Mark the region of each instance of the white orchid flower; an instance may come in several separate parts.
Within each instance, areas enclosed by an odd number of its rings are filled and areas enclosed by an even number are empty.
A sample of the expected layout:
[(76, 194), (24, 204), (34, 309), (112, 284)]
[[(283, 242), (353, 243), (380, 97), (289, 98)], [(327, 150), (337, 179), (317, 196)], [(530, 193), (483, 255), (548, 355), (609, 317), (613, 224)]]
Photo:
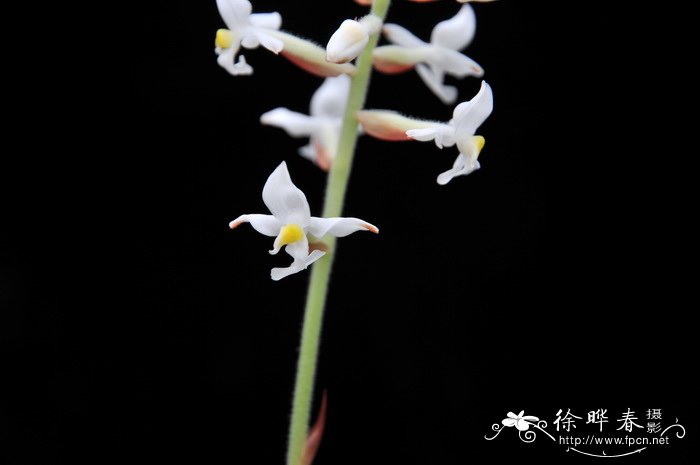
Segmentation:
[(519, 431), (527, 431), (530, 425), (534, 423), (539, 421), (539, 418), (535, 416), (524, 415), (524, 410), (521, 410), (517, 416), (512, 412), (507, 412), (507, 418), (502, 420), (502, 424), (507, 427), (511, 427), (515, 426)]
[(260, 45), (277, 54), (282, 50), (284, 45), (281, 40), (271, 35), (269, 31), (278, 31), (281, 25), (282, 18), (278, 12), (251, 14), (253, 5), (247, 0), (217, 0), (217, 6), (221, 16), (229, 29), (218, 29), (215, 41), (216, 47), (215, 51), (218, 55), (217, 63), (233, 75), (248, 75), (253, 73), (253, 69), (246, 61), (242, 54), (236, 63), (236, 56), (241, 46), (252, 50)]
[(264, 113), (260, 119), (263, 124), (279, 127), (283, 129), (292, 137), (310, 137), (310, 143), (300, 148), (299, 153), (304, 157), (312, 161), (325, 171), (330, 169), (339, 141), (343, 115), (350, 86), (350, 78), (346, 75), (327, 78), (314, 94), (310, 104), (310, 116), (281, 107)]
[(325, 59), (325, 49), (309, 41), (280, 30), (282, 19), (279, 13), (252, 13), (252, 6), (249, 0), (217, 0), (217, 4), (221, 17), (227, 25), (227, 29), (219, 29), (216, 34), (215, 43), (218, 64), (232, 75), (249, 75), (253, 73), (253, 69), (242, 54), (235, 60), (241, 46), (248, 49), (253, 49), (261, 45), (276, 54), (280, 54), (298, 66), (314, 74), (321, 76), (335, 76), (345, 73), (350, 74), (354, 73), (354, 66), (350, 64), (342, 64), (328, 63)]
[(476, 29), (476, 19), (473, 8), (465, 3), (454, 17), (437, 24), (432, 31), (430, 43), (426, 43), (398, 24), (384, 24), (383, 31), (385, 36), (393, 45), (377, 47), (373, 53), (373, 63), (376, 69), (382, 72), (391, 74), (403, 72), (414, 68), (427, 87), (446, 104), (452, 104), (457, 100), (458, 90), (453, 86), (448, 86), (443, 83), (445, 74), (460, 78), (471, 76), (482, 77), (485, 71), (477, 62), (458, 52), (472, 42)]
[(420, 141), (428, 141), (433, 140), (439, 148), (448, 147), (456, 145), (460, 152), (451, 169), (439, 175), (437, 179), (438, 184), (444, 185), (457, 176), (469, 174), (480, 167), (478, 157), (485, 144), (484, 137), (475, 135), (476, 130), (486, 120), (493, 110), (493, 96), (491, 88), (486, 82), (482, 80), (481, 88), (475, 97), (456, 106), (453, 112), (453, 118), (447, 123), (414, 119), (403, 116), (393, 111), (381, 110), (365, 110), (357, 113), (357, 117), (366, 132), (371, 135), (380, 139), (396, 141), (413, 139)]
[(228, 224), (233, 229), (248, 221), (255, 230), (267, 236), (276, 237), (271, 254), (277, 254), (283, 246), (294, 261), (288, 268), (272, 268), (270, 277), (276, 281), (303, 270), (324, 255), (324, 251), (316, 249), (310, 252), (307, 234), (320, 238), (328, 234), (338, 237), (344, 237), (354, 232), (367, 230), (378, 234), (378, 229), (373, 225), (357, 218), (319, 218), (310, 216), (310, 208), (304, 193), (295, 186), (292, 182), (285, 162), (282, 162), (269, 177), (263, 189), (262, 198), (272, 215), (256, 214), (241, 215)]

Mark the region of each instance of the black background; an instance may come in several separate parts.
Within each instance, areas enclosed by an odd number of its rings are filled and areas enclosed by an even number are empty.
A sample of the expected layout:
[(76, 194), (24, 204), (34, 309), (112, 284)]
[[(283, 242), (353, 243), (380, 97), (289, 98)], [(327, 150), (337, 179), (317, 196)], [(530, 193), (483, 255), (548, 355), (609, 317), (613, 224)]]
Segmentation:
[[(677, 419), (689, 429), (686, 438), (627, 459), (687, 463), (696, 440), (696, 332), (690, 320), (696, 308), (690, 222), (693, 215), (689, 162), (694, 150), (682, 139), (687, 126), (675, 112), (691, 100), (679, 82), (684, 75), (669, 54), (681, 45), (667, 22), (683, 17), (681, 12), (644, 9), (612, 10), (604, 4), (501, 1), (476, 5), (479, 32), (466, 53), (483, 65), (495, 95), (495, 111), (480, 131), (487, 139), (479, 171), (438, 187), (434, 177), (451, 166), (457, 151), (416, 143), (389, 143), (362, 137), (359, 143), (345, 211), (380, 226), (381, 235), (356, 234), (341, 241), (325, 321), (317, 385), (329, 394), (328, 428), (316, 464), (459, 464), (509, 459), (585, 461), (542, 437), (526, 446), (509, 430), (490, 443), (483, 436), (510, 411), (537, 415), (551, 423), (560, 407), (584, 416), (589, 409), (608, 408), (612, 423), (626, 409), (664, 408), (666, 425)], [(216, 65), (212, 42), (220, 22), (214, 2), (170, 1), (141, 4), (94, 17), (77, 28), (61, 27), (70, 46), (60, 47), (42, 84), (18, 93), (27, 103), (15, 112), (29, 134), (8, 157), (20, 163), (3, 172), (3, 188), (20, 181), (5, 197), (10, 220), (4, 228), (0, 280), (2, 357), (1, 452), (8, 464), (95, 463), (283, 463), (297, 347), (308, 272), (272, 283), (268, 269), (285, 264), (289, 257), (267, 255), (271, 240), (246, 227), (230, 232), (226, 223), (242, 213), (266, 213), (260, 194), (267, 175), (284, 159), (315, 214), (320, 214), (325, 175), (295, 152), (305, 142), (258, 123), (259, 114), (281, 105), (303, 113), (321, 81), (262, 49), (244, 52), (255, 76), (232, 78)], [(342, 19), (364, 14), (353, 2), (255, 1), (254, 11), (281, 11), (285, 28), (324, 44)], [(447, 120), (452, 113), (412, 74), (373, 77), (367, 107), (394, 109), (423, 118)], [(454, 1), (420, 4), (396, 1), (388, 17), (427, 39), (434, 23), (456, 13)], [(479, 80), (458, 81), (461, 101), (475, 95)]]

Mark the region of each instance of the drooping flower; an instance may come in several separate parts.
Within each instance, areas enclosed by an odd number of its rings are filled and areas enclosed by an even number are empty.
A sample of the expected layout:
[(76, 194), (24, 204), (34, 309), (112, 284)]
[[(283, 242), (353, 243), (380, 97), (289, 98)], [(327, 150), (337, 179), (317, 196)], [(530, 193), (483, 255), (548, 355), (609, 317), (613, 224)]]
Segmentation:
[(484, 73), (483, 68), (478, 63), (459, 52), (471, 42), (476, 30), (476, 18), (472, 7), (465, 3), (454, 17), (437, 24), (432, 31), (430, 43), (425, 42), (400, 25), (394, 24), (385, 24), (383, 28), (384, 35), (393, 45), (377, 47), (373, 52), (373, 63), (376, 69), (385, 73), (392, 74), (404, 72), (414, 68), (429, 89), (446, 104), (452, 104), (457, 100), (458, 90), (453, 86), (448, 86), (443, 83), (446, 74), (459, 78), (470, 76), (482, 77)]
[(326, 58), (329, 62), (338, 63), (346, 63), (358, 57), (363, 51), (369, 40), (369, 36), (379, 32), (382, 22), (378, 17), (370, 14), (358, 20), (345, 20), (330, 38), (326, 48)]
[(511, 427), (515, 426), (519, 431), (527, 431), (529, 427), (532, 422), (538, 422), (539, 418), (535, 416), (530, 416), (524, 415), (524, 410), (521, 410), (517, 416), (512, 412), (507, 412), (507, 418), (502, 420), (502, 424), (507, 427)]
[(486, 82), (482, 80), (481, 88), (475, 97), (456, 106), (453, 112), (453, 117), (449, 122), (445, 123), (408, 118), (392, 111), (384, 110), (365, 110), (357, 113), (357, 117), (366, 132), (371, 135), (380, 139), (397, 141), (402, 140), (434, 141), (439, 148), (448, 147), (456, 144), (460, 152), (451, 169), (439, 175), (437, 179), (438, 184), (444, 185), (457, 176), (469, 174), (480, 167), (478, 157), (485, 143), (484, 137), (475, 135), (476, 130), (486, 120), (493, 110), (493, 96), (491, 88)]
[(299, 153), (304, 157), (312, 161), (325, 171), (330, 169), (338, 145), (345, 107), (350, 85), (350, 78), (346, 75), (327, 78), (314, 94), (310, 104), (310, 116), (281, 107), (264, 113), (260, 119), (263, 124), (279, 127), (283, 129), (292, 137), (310, 137), (310, 143), (300, 148)]
[(255, 230), (267, 236), (276, 237), (270, 254), (275, 255), (284, 247), (293, 260), (292, 264), (286, 268), (272, 268), (270, 277), (276, 281), (303, 270), (324, 255), (325, 251), (317, 249), (310, 251), (307, 233), (320, 239), (327, 234), (338, 237), (343, 237), (357, 231), (365, 230), (378, 233), (378, 229), (373, 225), (360, 219), (351, 217), (319, 218), (310, 216), (310, 208), (304, 193), (295, 186), (292, 182), (285, 162), (282, 162), (269, 177), (263, 189), (262, 198), (272, 215), (258, 214), (250, 214), (242, 215), (229, 223), (229, 227), (233, 229), (248, 221)]
[(336, 76), (343, 73), (352, 74), (355, 70), (351, 64), (342, 64), (328, 63), (325, 59), (325, 50), (317, 45), (309, 41), (280, 30), (282, 18), (278, 12), (266, 13), (252, 13), (252, 6), (249, 0), (217, 0), (217, 4), (221, 17), (227, 25), (227, 29), (219, 29), (216, 34), (215, 43), (215, 51), (218, 56), (217, 63), (233, 75), (249, 75), (253, 73), (253, 69), (247, 62), (243, 55), (236, 57), (241, 47), (253, 49), (261, 45), (276, 54), (281, 54), (300, 67), (314, 74), (321, 76)]

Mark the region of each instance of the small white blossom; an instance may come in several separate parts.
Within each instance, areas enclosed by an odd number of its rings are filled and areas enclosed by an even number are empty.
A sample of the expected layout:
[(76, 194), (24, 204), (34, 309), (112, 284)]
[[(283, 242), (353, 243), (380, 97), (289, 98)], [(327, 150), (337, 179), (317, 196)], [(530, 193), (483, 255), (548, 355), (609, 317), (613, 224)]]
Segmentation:
[(474, 98), (456, 106), (453, 112), (453, 118), (447, 123), (414, 119), (403, 116), (395, 112), (384, 110), (365, 110), (357, 113), (357, 117), (366, 132), (371, 135), (380, 139), (397, 141), (411, 139), (422, 141), (428, 141), (433, 140), (439, 148), (448, 147), (456, 145), (460, 152), (451, 169), (439, 175), (436, 181), (442, 185), (447, 184), (453, 177), (469, 174), (480, 167), (478, 157), (485, 143), (485, 138), (475, 135), (476, 130), (486, 120), (493, 110), (493, 96), (491, 88), (486, 82), (482, 80), (481, 88)]
[(248, 0), (217, 0), (217, 5), (222, 18), (229, 29), (219, 29), (216, 34), (215, 43), (218, 64), (233, 75), (249, 75), (253, 73), (253, 69), (247, 62), (244, 56), (240, 55), (237, 62), (236, 57), (241, 46), (250, 49), (254, 49), (261, 45), (276, 54), (280, 54), (293, 63), (305, 70), (322, 77), (337, 76), (344, 73), (351, 75), (354, 71), (354, 66), (350, 64), (342, 64), (328, 63), (325, 59), (325, 50), (312, 42), (280, 30), (282, 20), (280, 14), (276, 12), (251, 14), (252, 6)]
[(472, 7), (466, 3), (455, 16), (436, 25), (432, 31), (430, 43), (426, 43), (398, 24), (385, 24), (383, 30), (385, 37), (394, 45), (382, 46), (375, 49), (373, 53), (373, 62), (376, 69), (386, 73), (399, 73), (414, 68), (420, 77), (429, 88), (434, 93), (446, 104), (453, 104), (457, 99), (457, 88), (443, 84), (445, 74), (461, 78), (468, 76), (482, 77), (484, 73), (483, 69), (477, 62), (458, 52), (472, 42), (476, 29), (476, 18)]
[(310, 104), (310, 115), (295, 112), (282, 107), (269, 111), (262, 115), (260, 119), (263, 124), (279, 127), (283, 129), (292, 137), (310, 137), (310, 143), (299, 149), (299, 153), (304, 157), (312, 161), (327, 172), (330, 168), (338, 145), (344, 112), (350, 85), (350, 78), (346, 75), (327, 78), (314, 94)]
[(358, 21), (354, 20), (345, 20), (330, 38), (326, 48), (326, 59), (331, 62), (336, 63), (346, 63), (353, 60), (361, 54), (368, 42), (370, 35), (379, 32), (382, 23), (380, 19), (373, 15), (367, 15)]
[(304, 193), (295, 186), (292, 182), (285, 162), (282, 162), (269, 177), (263, 189), (262, 198), (272, 215), (256, 214), (241, 215), (228, 225), (232, 230), (247, 221), (256, 231), (271, 237), (276, 237), (270, 254), (277, 254), (283, 246), (294, 261), (288, 268), (272, 268), (270, 277), (276, 281), (305, 269), (311, 264), (323, 256), (325, 252), (317, 249), (309, 251), (308, 233), (320, 239), (327, 234), (338, 237), (343, 237), (357, 231), (365, 230), (378, 233), (378, 228), (358, 218), (319, 218), (310, 216), (310, 208)]
[(215, 51), (218, 55), (217, 63), (233, 75), (252, 75), (253, 69), (246, 61), (242, 54), (236, 63), (236, 56), (241, 46), (252, 50), (260, 45), (277, 54), (282, 50), (284, 45), (282, 41), (270, 34), (270, 31), (276, 31), (280, 28), (282, 19), (279, 13), (251, 14), (252, 6), (248, 0), (217, 0), (217, 5), (221, 16), (229, 29), (218, 29), (215, 41), (216, 47)]

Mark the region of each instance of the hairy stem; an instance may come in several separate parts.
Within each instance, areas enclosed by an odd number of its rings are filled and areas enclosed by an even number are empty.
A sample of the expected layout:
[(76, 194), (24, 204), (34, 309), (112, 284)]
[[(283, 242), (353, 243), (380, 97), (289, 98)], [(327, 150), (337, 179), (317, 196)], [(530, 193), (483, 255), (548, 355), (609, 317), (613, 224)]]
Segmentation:
[[(306, 304), (294, 393), (287, 460), (287, 465), (301, 465), (302, 455), (307, 435), (324, 309), (333, 260), (336, 250), (336, 241), (334, 237), (328, 237), (323, 240), (328, 246), (328, 253), (313, 265)], [(322, 217), (341, 216), (352, 166), (357, 139), (358, 124), (355, 115), (363, 107), (369, 86), (372, 64), (372, 53), (378, 41), (379, 33), (371, 36), (368, 44), (358, 59), (347, 102), (338, 150), (327, 182), (326, 195)], [(383, 21), (389, 8), (390, 0), (373, 0), (372, 13)]]

